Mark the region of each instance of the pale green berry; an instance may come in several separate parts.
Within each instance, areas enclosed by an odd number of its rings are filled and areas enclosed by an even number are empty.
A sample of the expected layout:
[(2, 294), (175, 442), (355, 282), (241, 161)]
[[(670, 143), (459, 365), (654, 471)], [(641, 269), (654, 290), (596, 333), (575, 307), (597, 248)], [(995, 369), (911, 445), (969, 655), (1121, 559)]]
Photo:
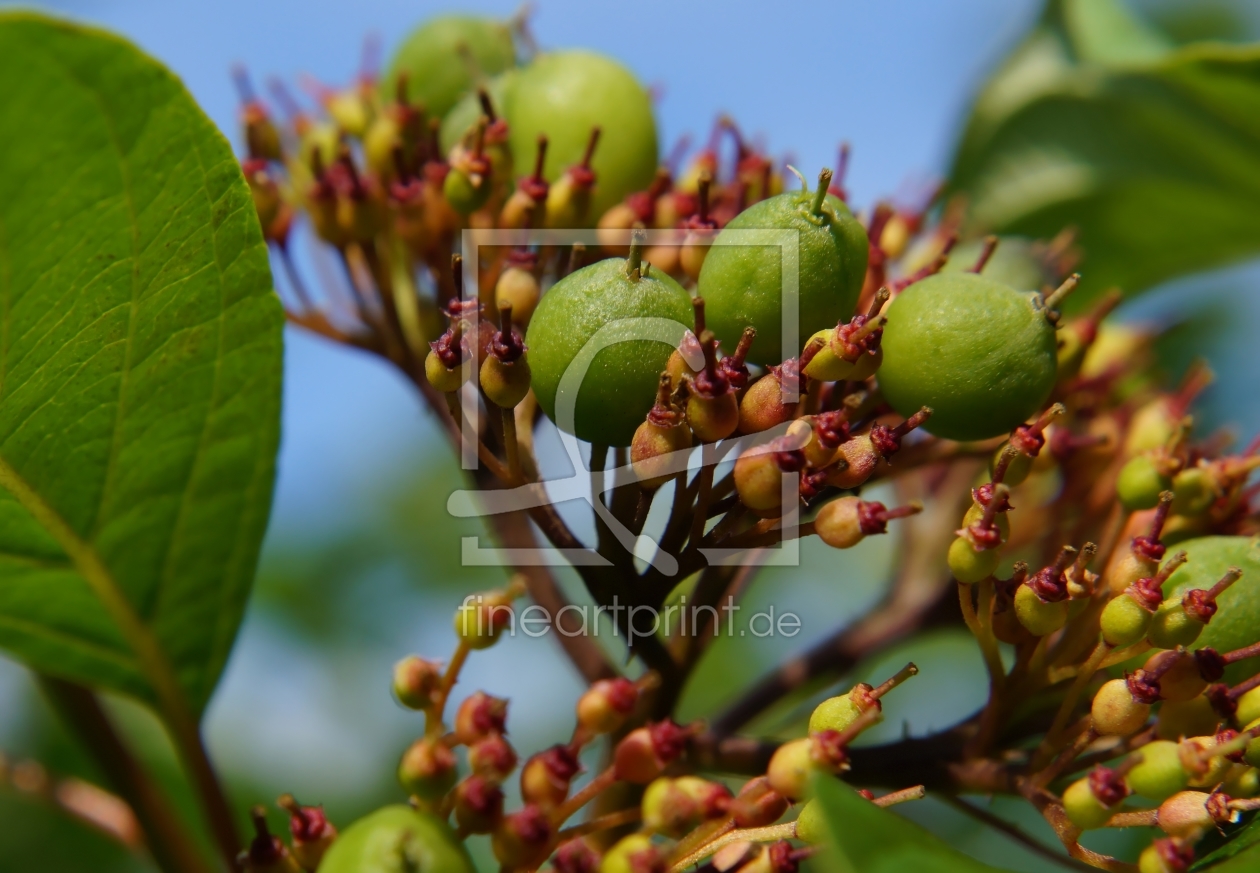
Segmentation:
[(1091, 707), (1092, 724), (1095, 731), (1102, 736), (1127, 736), (1135, 732), (1145, 725), (1150, 712), (1150, 706), (1135, 700), (1125, 679), (1114, 679), (1105, 683), (1095, 694)]
[(1172, 486), (1170, 478), (1162, 472), (1157, 462), (1150, 455), (1140, 455), (1127, 462), (1120, 472), (1117, 482), (1117, 495), (1122, 505), (1130, 511), (1135, 511), (1153, 508), (1158, 504), (1160, 494)]
[(959, 536), (955, 538), (948, 551), (947, 559), (950, 570), (957, 581), (966, 584), (975, 584), (991, 576), (997, 569), (1000, 559), (999, 551), (995, 549), (977, 551), (966, 537)]
[(1152, 620), (1153, 614), (1128, 594), (1125, 593), (1111, 599), (1104, 609), (1100, 619), (1101, 628), (1104, 640), (1111, 646), (1122, 647), (1135, 643), (1145, 636)]
[(1066, 624), (1070, 608), (1070, 602), (1066, 600), (1055, 602), (1044, 601), (1032, 588), (1022, 584), (1017, 590), (1014, 599), (1014, 605), (1016, 616), (1023, 627), (1035, 636), (1045, 636), (1058, 630)]
[(1182, 764), (1178, 743), (1166, 740), (1155, 740), (1136, 750), (1143, 758), (1127, 775), (1126, 780), (1130, 788), (1137, 794), (1154, 801), (1161, 802), (1176, 793), (1185, 789), (1189, 783), (1189, 777)]
[(1062, 800), (1064, 811), (1075, 826), (1082, 830), (1089, 830), (1102, 827), (1112, 816), (1113, 810), (1100, 802), (1090, 786), (1088, 776), (1073, 782), (1063, 793)]

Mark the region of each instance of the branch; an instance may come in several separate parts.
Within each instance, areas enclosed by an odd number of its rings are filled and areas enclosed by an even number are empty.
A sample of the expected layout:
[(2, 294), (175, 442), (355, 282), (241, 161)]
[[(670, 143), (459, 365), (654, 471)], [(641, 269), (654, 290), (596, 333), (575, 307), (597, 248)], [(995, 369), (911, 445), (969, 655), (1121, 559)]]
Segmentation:
[[(923, 514), (907, 520), (899, 528), (905, 540), (899, 551), (906, 557), (896, 580), (881, 604), (850, 627), (840, 629), (802, 655), (787, 662), (747, 691), (744, 696), (714, 721), (712, 730), (717, 737), (730, 736), (788, 693), (823, 673), (843, 673), (872, 653), (893, 644), (928, 623), (954, 623), (957, 619), (956, 598), (940, 603), (948, 588), (948, 576), (941, 571), (939, 557), (947, 549), (960, 513), (952, 501), (935, 500)], [(951, 495), (963, 492), (976, 473), (976, 464), (957, 463), (933, 490)]]
[(940, 795), (942, 799), (951, 806), (982, 823), (1008, 836), (1036, 854), (1071, 870), (1089, 870), (1094, 869), (1047, 846), (1026, 833), (1021, 829), (984, 808), (975, 806), (960, 797), (949, 795)]
[(37, 673), (40, 686), (55, 710), (91, 755), (108, 781), (131, 808), (145, 833), (148, 846), (158, 866), (169, 873), (209, 873), (210, 869), (193, 840), (172, 812), (174, 806), (127, 748), (93, 692), (79, 685)]

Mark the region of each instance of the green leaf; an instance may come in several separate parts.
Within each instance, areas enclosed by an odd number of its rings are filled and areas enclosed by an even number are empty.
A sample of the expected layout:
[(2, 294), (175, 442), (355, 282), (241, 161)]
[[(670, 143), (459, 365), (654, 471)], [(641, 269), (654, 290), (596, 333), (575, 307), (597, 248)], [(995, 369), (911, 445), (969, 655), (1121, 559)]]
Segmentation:
[(979, 862), (959, 852), (919, 826), (864, 799), (848, 786), (834, 779), (819, 779), (816, 784), (817, 802), (823, 807), (829, 839), (824, 859), (834, 873), (967, 873), (1003, 873), (999, 869)]
[(949, 188), (968, 197), (971, 230), (1048, 237), (1068, 226), (1078, 227), (1084, 257), (1080, 269), (1086, 279), (1071, 303), (1078, 309), (1092, 296), (1113, 285), (1135, 294), (1173, 277), (1237, 261), (1260, 253), (1260, 130), (1260, 46), (1195, 45), (1173, 50), (1156, 33), (1128, 16), (1113, 0), (1065, 0), (1050, 3), (1043, 19), (978, 96), (954, 160)]
[(38, 671), (156, 702), (171, 723), (185, 722), (202, 710), (217, 682), (240, 622), (269, 513), (279, 428), (282, 313), (271, 288), (268, 260), (250, 195), (229, 146), (173, 75), (133, 46), (108, 34), (31, 14), (0, 15), (0, 80), (10, 84), (0, 105), (0, 546), (0, 644)]
[(1252, 821), (1240, 831), (1232, 835), (1229, 841), (1214, 851), (1200, 858), (1191, 869), (1192, 873), (1199, 873), (1210, 870), (1214, 873), (1252, 873), (1260, 868), (1260, 817), (1253, 817)]

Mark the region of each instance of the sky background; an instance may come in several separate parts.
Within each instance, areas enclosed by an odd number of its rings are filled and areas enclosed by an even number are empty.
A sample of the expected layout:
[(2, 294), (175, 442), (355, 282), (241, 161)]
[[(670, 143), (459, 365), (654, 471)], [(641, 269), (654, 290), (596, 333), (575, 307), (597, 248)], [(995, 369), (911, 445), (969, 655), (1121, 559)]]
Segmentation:
[[(425, 514), (438, 511), (456, 480), (437, 469), (446, 452), (406, 384), (377, 361), (292, 331), (287, 336), (283, 431), (276, 501), (263, 566), (283, 567), (264, 578), (209, 716), (209, 737), (224, 770), (241, 781), (265, 771), (265, 783), (310, 794), (332, 780), (361, 798), (375, 796), (416, 720), (390, 704), (386, 694), (389, 664), (412, 648), (442, 656), (450, 643), (449, 615), (454, 602), (455, 543), (424, 540)], [(531, 23), (543, 48), (581, 46), (610, 54), (662, 93), (657, 108), (664, 152), (685, 134), (702, 141), (717, 113), (726, 111), (777, 155), (789, 151), (807, 175), (833, 162), (841, 139), (854, 143), (847, 184), (857, 204), (918, 187), (944, 170), (971, 94), (1035, 18), (1038, 0), (917, 0), (780, 4), (641, 0), (631, 3), (541, 1)], [(378, 34), (387, 54), (418, 20), (456, 4), (422, 2), (253, 0), (63, 0), (39, 5), (122, 33), (172, 68), (234, 143), (237, 100), (228, 72), (234, 62), (244, 63), (259, 86), (272, 74), (293, 82), (304, 73), (330, 84), (345, 84), (356, 71), (363, 37)], [(460, 686), (509, 694), (525, 680), (542, 690), (513, 702), (513, 724), (522, 747), (542, 742), (567, 715), (578, 685), (549, 642), (517, 639), (474, 661)], [(839, 559), (807, 548), (804, 567), (774, 600), (810, 615), (800, 638), (768, 642), (748, 669), (761, 669), (779, 654), (799, 648), (875, 597), (890, 545), (876, 543), (843, 558), (853, 584), (817, 608)], [(1191, 282), (1153, 296), (1146, 313), (1184, 311), (1187, 299), (1230, 301), (1244, 315), (1211, 349), (1215, 362), (1234, 370), (1214, 401), (1225, 410), (1257, 372), (1255, 347), (1244, 338), (1259, 322), (1254, 266)], [(980, 670), (973, 645), (948, 636), (923, 644), (958, 668), (934, 682), (935, 694), (914, 718), (917, 729), (946, 725), (975, 707), (966, 690)], [(20, 668), (0, 659), (0, 748), (30, 744), (30, 689)], [(337, 572), (319, 566), (322, 545), (346, 541), (375, 543), (381, 554)], [(341, 619), (335, 634), (303, 618), (301, 596), (335, 601)], [(295, 596), (285, 586), (308, 577), (341, 579), (346, 586)], [(378, 538), (399, 516), (399, 501), (412, 508), (407, 525), (383, 548)], [(513, 2), (477, 2), (458, 7), (502, 16), (516, 11)], [(1245, 433), (1257, 429), (1253, 394), (1242, 416)], [(126, 716), (146, 731), (143, 716)], [(502, 577), (476, 576), (486, 586)]]

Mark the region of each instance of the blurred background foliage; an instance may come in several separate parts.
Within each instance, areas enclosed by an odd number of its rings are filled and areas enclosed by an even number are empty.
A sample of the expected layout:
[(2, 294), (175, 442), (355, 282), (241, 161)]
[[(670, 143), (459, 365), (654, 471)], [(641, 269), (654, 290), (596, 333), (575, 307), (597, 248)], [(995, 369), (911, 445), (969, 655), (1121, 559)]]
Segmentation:
[[(445, 497), (461, 483), (447, 449), (397, 376), (371, 360), (299, 334), (288, 334), (284, 429), (276, 507), (253, 600), (225, 678), (208, 712), (209, 741), (240, 808), (290, 790), (305, 802), (322, 802), (339, 825), (403, 794), (392, 777), (397, 755), (422, 725), (388, 696), (389, 666), (408, 651), (443, 657), (452, 646), (451, 611), (462, 595), (502, 582), (498, 569), (461, 567), (461, 538), (481, 535), (477, 522), (450, 518)], [(664, 91), (658, 107), (665, 149), (684, 133), (703, 138), (715, 113), (726, 109), (778, 154), (787, 149), (806, 167), (831, 162), (842, 137), (856, 146), (849, 184), (859, 204), (918, 190), (948, 169), (969, 103), (984, 81), (1038, 20), (1039, 0), (911, 0), (898, 4), (804, 3), (771, 12), (753, 2), (599, 4), (550, 0), (540, 4), (533, 25), (544, 45), (582, 45), (614, 55)], [(171, 0), (62, 0), (38, 4), (127, 34), (181, 75), (214, 120), (235, 137), (235, 107), (227, 70), (238, 59), (259, 75), (310, 73), (323, 81), (343, 82), (355, 71), (360, 34), (379, 32), (388, 51), (416, 21), (443, 8), (429, 2), (175, 2)], [(897, 546), (890, 536), (841, 554), (807, 540), (799, 568), (768, 569), (746, 594), (735, 635), (713, 645), (686, 694), (682, 717), (709, 714), (777, 661), (819, 639), (877, 599)], [(1260, 355), (1252, 337), (1260, 325), (1260, 268), (1253, 262), (1167, 283), (1124, 309), (1125, 317), (1171, 326), (1159, 348), (1164, 367), (1173, 378), (1197, 355), (1208, 359), (1220, 377), (1202, 405), (1208, 428), (1231, 423), (1243, 440), (1260, 430), (1254, 386)], [(471, 660), (456, 697), (478, 688), (512, 699), (510, 728), (523, 755), (568, 733), (579, 682), (552, 641), (519, 636)], [(845, 682), (881, 675), (910, 656), (925, 667), (923, 681), (869, 741), (929, 732), (967, 716), (981, 701), (983, 668), (966, 634), (937, 631), (877, 659)], [(142, 871), (147, 865), (31, 798), (0, 788), (0, 871)], [(35, 759), (55, 775), (98, 776), (59, 728), (21, 667), (0, 658), (0, 748), (10, 760)], [(1134, 0), (1131, 5), (1166, 47), (1203, 40), (1245, 42), (1260, 39), (1260, 5), (1248, 0)], [(931, 800), (902, 808), (957, 847), (989, 863), (1030, 871), (1060, 869), (942, 803)], [(161, 732), (150, 716), (125, 700), (110, 700), (115, 714), (181, 804), (190, 805)], [(794, 638), (739, 636), (747, 616), (770, 607), (802, 615), (802, 631)], [(768, 734), (792, 731), (824, 688), (813, 687), (754, 725)], [(991, 808), (1051, 843), (1048, 827), (1027, 806), (997, 799)], [(1115, 832), (1093, 847), (1123, 854), (1126, 835)], [(512, 13), (511, 1), (467, 4), (491, 15)]]

